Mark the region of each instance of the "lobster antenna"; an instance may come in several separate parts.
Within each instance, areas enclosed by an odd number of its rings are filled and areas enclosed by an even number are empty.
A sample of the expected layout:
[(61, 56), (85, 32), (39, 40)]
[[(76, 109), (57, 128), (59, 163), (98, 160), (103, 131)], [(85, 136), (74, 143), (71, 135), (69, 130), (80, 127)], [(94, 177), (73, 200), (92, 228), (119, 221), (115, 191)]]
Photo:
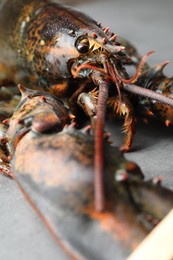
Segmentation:
[(138, 86), (134, 84), (128, 84), (130, 85), (124, 84), (123, 84), (122, 88), (127, 91), (138, 95), (146, 97), (150, 99), (152, 99), (165, 104), (169, 105), (173, 107), (173, 98), (171, 98), (160, 93), (158, 93), (149, 89), (146, 89), (142, 87)]
[(103, 174), (104, 170), (103, 142), (104, 127), (105, 119), (105, 114), (106, 106), (108, 95), (108, 89), (107, 82), (103, 80), (104, 81), (100, 80), (99, 85), (99, 91), (97, 107), (97, 116), (95, 134), (95, 157), (94, 161), (95, 175), (95, 206), (96, 210), (100, 212), (104, 210), (105, 199), (104, 196), (104, 178)]

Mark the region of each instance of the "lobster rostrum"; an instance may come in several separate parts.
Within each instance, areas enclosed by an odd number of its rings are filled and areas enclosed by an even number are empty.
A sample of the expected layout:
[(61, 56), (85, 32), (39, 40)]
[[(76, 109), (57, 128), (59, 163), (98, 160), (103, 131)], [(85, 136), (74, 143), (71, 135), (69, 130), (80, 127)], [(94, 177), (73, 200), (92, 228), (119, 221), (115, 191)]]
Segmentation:
[[(124, 67), (124, 64), (131, 64), (130, 58), (125, 55), (123, 46), (116, 42), (116, 35), (109, 32), (108, 28), (104, 28), (97, 22), (83, 14), (47, 0), (36, 1), (30, 0), (24, 1), (20, 0), (16, 2), (7, 0), (3, 3), (1, 11), (0, 23), (2, 28), (0, 44), (4, 51), (2, 57), (2, 63), (7, 60), (15, 72), (17, 66), (22, 71), (20, 74), (22, 78), (32, 77), (32, 82), (37, 83), (59, 97), (68, 99), (69, 106), (73, 110), (77, 102), (91, 119), (91, 123), (95, 136), (95, 175), (96, 207), (98, 211), (103, 210), (104, 206), (104, 198), (103, 175), (104, 170), (103, 151), (103, 141), (105, 112), (107, 107), (113, 107), (114, 113), (125, 114), (125, 126), (127, 134), (123, 150), (127, 150), (130, 148), (134, 133), (134, 119), (132, 109), (129, 101), (122, 93), (128, 91), (173, 105), (173, 100), (160, 94), (139, 87), (133, 84), (139, 76), (145, 61), (152, 52), (150, 52), (142, 59), (134, 76), (130, 79)], [(12, 17), (6, 24), (7, 16)], [(16, 56), (19, 58), (16, 63)]]
[[(126, 258), (160, 220), (169, 212), (173, 205), (173, 195), (171, 191), (162, 187), (159, 178), (148, 181), (144, 181), (144, 177), (140, 169), (135, 163), (126, 160), (118, 148), (111, 146), (104, 139), (104, 158), (106, 173), (104, 176), (105, 190), (105, 212), (96, 212), (94, 204), (94, 140), (93, 136), (90, 132), (90, 125), (78, 131), (74, 123), (69, 125), (64, 126), (64, 122), (68, 119), (69, 115), (68, 111), (57, 98), (46, 93), (26, 89), (20, 86), (22, 94), (22, 99), (12, 117), (9, 121), (9, 127), (6, 135), (10, 137), (9, 143), (11, 154), (11, 165), (14, 176), (21, 190), (47, 226), (53, 236), (58, 244), (72, 259), (80, 259), (84, 258), (91, 259), (112, 259), (116, 254), (116, 257), (122, 259)], [(91, 239), (94, 235), (95, 242), (91, 244)], [(100, 247), (103, 248), (100, 255)]]

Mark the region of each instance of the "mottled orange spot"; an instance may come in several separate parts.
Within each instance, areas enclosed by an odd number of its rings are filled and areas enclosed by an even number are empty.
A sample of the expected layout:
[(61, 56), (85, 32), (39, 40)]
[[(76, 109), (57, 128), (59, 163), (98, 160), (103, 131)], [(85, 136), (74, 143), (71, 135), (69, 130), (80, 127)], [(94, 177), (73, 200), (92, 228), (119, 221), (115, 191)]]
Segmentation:
[(126, 229), (122, 222), (121, 224), (120, 221), (113, 212), (101, 212), (101, 213), (96, 211), (92, 208), (88, 209), (86, 209), (86, 211), (90, 216), (92, 218), (98, 221), (99, 221), (101, 228), (105, 231), (111, 234), (112, 234), (113, 238), (116, 239), (126, 241), (128, 241), (129, 237), (129, 234)]
[(49, 93), (59, 97), (63, 97), (67, 92), (69, 89), (69, 82), (70, 81), (66, 80), (64, 82), (56, 84), (56, 85), (51, 86), (50, 91), (49, 89)]
[(165, 124), (168, 128), (171, 124), (170, 120), (165, 120)]
[(41, 40), (40, 43), (41, 46), (44, 46), (45, 45), (45, 41), (43, 40)]
[(148, 124), (148, 119), (147, 118), (143, 118), (143, 122), (147, 124)]
[(132, 207), (131, 206), (127, 204), (123, 204), (122, 200), (121, 202), (114, 203), (107, 211), (99, 213), (99, 212), (95, 212), (94, 205), (92, 205), (88, 208), (83, 209), (86, 214), (87, 214), (93, 219), (98, 221), (101, 229), (112, 236), (113, 240), (121, 241), (121, 244), (126, 247), (130, 247), (128, 248), (133, 251), (141, 242), (145, 237), (147, 234), (147, 232), (137, 220), (137, 216), (136, 212), (134, 212)]
[(75, 119), (75, 115), (74, 115), (70, 113), (69, 116), (69, 117), (71, 120)]
[(127, 162), (126, 165), (127, 172), (128, 171), (135, 171), (137, 167), (135, 163), (131, 162)]
[(146, 115), (151, 116), (153, 116), (154, 115), (152, 111), (148, 110), (146, 111)]

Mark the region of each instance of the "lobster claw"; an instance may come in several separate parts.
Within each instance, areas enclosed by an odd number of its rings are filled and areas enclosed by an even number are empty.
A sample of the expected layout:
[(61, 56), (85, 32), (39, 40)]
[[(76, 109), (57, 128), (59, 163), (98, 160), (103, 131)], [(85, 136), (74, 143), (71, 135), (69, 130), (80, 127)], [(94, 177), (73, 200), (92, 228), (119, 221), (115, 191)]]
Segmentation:
[[(96, 212), (94, 204), (94, 142), (93, 138), (88, 132), (76, 130), (74, 124), (68, 128), (67, 125), (62, 132), (53, 134), (38, 134), (32, 131), (26, 134), (19, 142), (12, 160), (13, 171), (17, 182), (24, 194), (46, 225), (57, 242), (70, 257), (76, 259), (86, 258), (87, 259), (111, 259), (115, 258), (124, 260), (143, 239), (151, 229), (139, 219), (144, 217), (141, 210), (145, 198), (141, 195), (145, 191), (149, 198), (148, 201), (149, 205), (154, 193), (155, 199), (161, 200), (163, 204), (165, 191), (159, 186), (162, 192), (155, 190), (156, 185), (151, 183), (152, 194), (143, 180), (142, 174), (138, 171), (138, 167), (128, 162), (117, 148), (104, 143), (105, 173), (106, 203), (104, 212)], [(172, 192), (168, 192), (168, 198), (169, 202), (166, 206), (165, 214), (170, 210), (173, 205), (173, 196)], [(123, 169), (128, 177), (122, 181), (115, 179), (117, 172), (122, 173)], [(146, 211), (147, 206), (143, 207)]]

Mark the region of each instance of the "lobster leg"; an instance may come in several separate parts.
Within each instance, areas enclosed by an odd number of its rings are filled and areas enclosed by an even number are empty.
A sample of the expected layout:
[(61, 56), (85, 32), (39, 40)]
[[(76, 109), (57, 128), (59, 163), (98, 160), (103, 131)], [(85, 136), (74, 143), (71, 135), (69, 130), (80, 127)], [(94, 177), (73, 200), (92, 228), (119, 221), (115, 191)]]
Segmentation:
[(5, 133), (6, 129), (4, 125), (0, 123), (0, 173), (1, 173), (7, 176), (12, 177), (13, 177), (13, 176), (10, 164), (8, 154), (9, 156), (8, 150), (6, 145), (7, 139), (6, 141)]
[[(121, 150), (125, 152), (129, 151), (130, 147), (131, 147), (135, 132), (135, 118), (133, 114), (133, 109), (131, 104), (124, 95), (121, 96), (122, 100), (120, 105), (119, 102), (118, 97), (110, 97), (108, 100), (108, 108), (110, 107), (112, 111), (119, 114), (119, 116), (124, 116), (125, 119), (123, 129), (124, 127), (125, 136), (125, 140), (123, 145), (121, 148)], [(115, 116), (114, 114), (113, 116)]]
[(5, 156), (3, 152), (1, 150), (0, 152), (0, 173), (12, 178), (13, 178), (13, 175), (10, 164), (9, 163), (5, 158), (5, 160), (1, 159), (6, 157)]
[[(119, 106), (119, 102), (118, 97), (112, 97), (108, 98), (107, 107), (111, 109), (113, 112), (113, 116), (115, 116), (114, 111), (116, 114), (118, 110), (118, 112), (119, 116), (124, 116), (125, 118), (124, 126), (125, 138), (124, 144), (121, 148), (121, 150), (127, 152), (130, 148), (132, 144), (133, 139), (135, 132), (135, 118), (133, 114), (133, 109), (131, 104), (123, 94), (122, 97), (122, 101), (120, 105)], [(82, 107), (85, 112), (90, 118), (93, 129), (95, 133), (96, 127), (96, 118), (97, 120), (96, 113), (96, 102), (98, 93), (95, 91), (91, 91), (93, 92), (85, 93), (81, 93), (78, 98), (78, 104)]]
[(77, 102), (80, 106), (85, 112), (86, 114), (90, 119), (93, 131), (95, 132), (96, 128), (96, 105), (97, 107), (96, 101), (97, 97), (97, 93), (92, 91), (92, 92), (85, 93), (87, 92), (82, 92), (78, 97)]

